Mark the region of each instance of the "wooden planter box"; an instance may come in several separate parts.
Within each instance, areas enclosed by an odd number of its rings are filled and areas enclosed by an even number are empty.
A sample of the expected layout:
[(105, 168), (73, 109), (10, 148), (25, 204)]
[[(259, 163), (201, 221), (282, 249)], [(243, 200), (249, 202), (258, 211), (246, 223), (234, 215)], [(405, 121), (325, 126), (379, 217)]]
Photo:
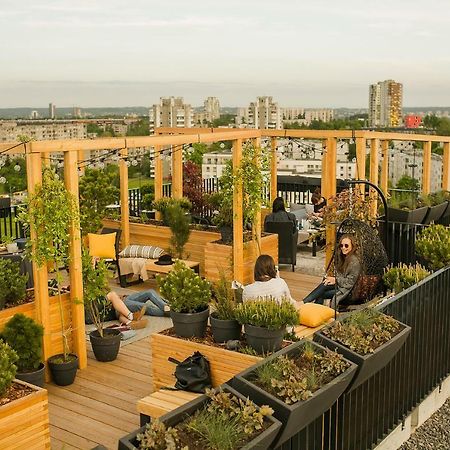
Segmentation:
[[(205, 254), (205, 277), (211, 281), (218, 281), (222, 270), (225, 272), (226, 276), (232, 279), (234, 278), (232, 269), (233, 263), (233, 249), (231, 245), (226, 245), (215, 242), (210, 242), (206, 244), (204, 252)], [(244, 254), (244, 269), (243, 284), (248, 284), (254, 281), (253, 273), (255, 261), (260, 254), (267, 254), (272, 256), (276, 264), (278, 263), (278, 236), (274, 233), (261, 238), (260, 250), (255, 240), (243, 244)]]
[(18, 380), (13, 380), (17, 383), (32, 387), (36, 391), (26, 396), (0, 407), (0, 449), (6, 449), (20, 448), (27, 449), (50, 449), (50, 439), (47, 390), (40, 388)]
[(174, 386), (176, 381), (173, 374), (175, 370), (175, 364), (168, 361), (169, 356), (182, 361), (193, 354), (196, 350), (207, 358), (210, 364), (212, 383), (214, 388), (228, 381), (236, 375), (249, 367), (262, 360), (260, 357), (244, 354), (222, 348), (207, 345), (161, 334), (156, 333), (151, 335), (152, 369), (153, 390), (157, 390), (163, 387)]
[[(170, 244), (171, 232), (169, 227), (160, 225), (134, 223), (130, 222), (130, 244), (158, 246), (168, 251)], [(204, 277), (205, 269), (205, 259), (204, 248), (207, 243), (220, 239), (220, 232), (210, 231), (191, 230), (190, 236), (185, 248), (186, 259), (200, 262), (200, 274)], [(103, 223), (105, 227), (116, 228), (120, 228), (120, 222), (108, 219), (104, 219)]]

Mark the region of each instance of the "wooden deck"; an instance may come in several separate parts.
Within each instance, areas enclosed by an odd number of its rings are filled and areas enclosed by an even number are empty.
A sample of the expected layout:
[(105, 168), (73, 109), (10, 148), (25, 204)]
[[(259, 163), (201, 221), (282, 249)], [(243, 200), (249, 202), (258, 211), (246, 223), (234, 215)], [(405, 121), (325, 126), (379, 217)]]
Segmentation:
[[(150, 373), (151, 361), (150, 338), (148, 337), (121, 348), (117, 360), (109, 363), (103, 363), (96, 361), (92, 352), (88, 351), (88, 369), (79, 370), (74, 384), (64, 387), (48, 384), (50, 421), (52, 449), (60, 450), (83, 449), (90, 449), (100, 444), (111, 450), (117, 448), (119, 438), (139, 427), (139, 416), (136, 410), (136, 402), (153, 391)], [(316, 286), (320, 280), (318, 277), (297, 273), (282, 271), (281, 275), (287, 282), (295, 299), (300, 300)], [(155, 286), (151, 282), (133, 286), (133, 290), (141, 290)], [(125, 292), (124, 289), (117, 288), (117, 291)]]

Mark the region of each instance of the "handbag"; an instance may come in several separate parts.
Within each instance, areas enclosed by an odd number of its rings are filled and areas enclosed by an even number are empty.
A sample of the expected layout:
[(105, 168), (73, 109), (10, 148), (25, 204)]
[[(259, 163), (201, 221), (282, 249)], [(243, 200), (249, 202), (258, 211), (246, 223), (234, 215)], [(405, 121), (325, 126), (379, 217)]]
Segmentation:
[(196, 351), (195, 353), (181, 362), (171, 357), (167, 358), (171, 362), (177, 364), (174, 374), (175, 378), (176, 378), (175, 389), (188, 391), (198, 393), (205, 393), (205, 390), (212, 387), (209, 361), (200, 352)]

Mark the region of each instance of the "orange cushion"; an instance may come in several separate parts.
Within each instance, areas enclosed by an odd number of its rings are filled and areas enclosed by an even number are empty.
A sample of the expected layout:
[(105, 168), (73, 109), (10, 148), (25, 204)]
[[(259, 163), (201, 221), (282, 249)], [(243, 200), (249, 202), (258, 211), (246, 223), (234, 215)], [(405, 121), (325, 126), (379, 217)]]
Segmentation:
[(89, 252), (91, 256), (101, 258), (115, 259), (116, 257), (115, 245), (116, 233), (100, 234), (96, 234), (88, 233), (89, 248)]
[(330, 308), (326, 306), (314, 303), (307, 303), (299, 306), (299, 316), (300, 324), (309, 327), (314, 328), (319, 326), (325, 323), (330, 319), (334, 317), (335, 313), (334, 309)]

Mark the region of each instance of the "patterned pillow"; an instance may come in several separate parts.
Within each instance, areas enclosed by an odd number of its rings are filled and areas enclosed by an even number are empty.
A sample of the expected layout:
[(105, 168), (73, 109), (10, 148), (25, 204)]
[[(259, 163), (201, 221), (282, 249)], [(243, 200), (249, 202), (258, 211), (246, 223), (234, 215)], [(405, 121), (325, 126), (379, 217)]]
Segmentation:
[(140, 258), (153, 259), (157, 259), (166, 252), (164, 250), (156, 246), (129, 245), (119, 253), (119, 257), (126, 258)]

